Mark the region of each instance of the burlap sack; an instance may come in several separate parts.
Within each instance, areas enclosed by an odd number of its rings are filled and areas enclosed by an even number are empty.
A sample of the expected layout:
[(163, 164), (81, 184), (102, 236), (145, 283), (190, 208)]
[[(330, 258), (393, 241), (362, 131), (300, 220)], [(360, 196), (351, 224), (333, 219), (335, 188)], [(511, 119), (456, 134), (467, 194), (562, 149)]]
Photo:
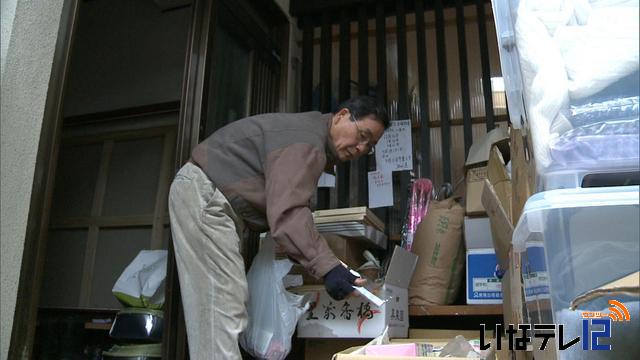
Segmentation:
[(464, 209), (455, 199), (451, 198), (441, 201), (432, 201), (426, 216), (419, 225), (413, 240), (412, 252), (420, 256), (409, 288), (409, 304), (414, 305), (442, 305), (454, 303), (464, 274), (463, 272), (465, 257), (464, 243), (462, 237), (463, 231)]

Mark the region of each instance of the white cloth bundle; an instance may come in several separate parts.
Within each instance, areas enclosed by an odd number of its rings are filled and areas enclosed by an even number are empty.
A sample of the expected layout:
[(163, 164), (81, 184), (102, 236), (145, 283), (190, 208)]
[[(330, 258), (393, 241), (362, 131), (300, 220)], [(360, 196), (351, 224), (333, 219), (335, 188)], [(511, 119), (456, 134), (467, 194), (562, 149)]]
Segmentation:
[(585, 0), (522, 0), (519, 5), (515, 29), (523, 79), (530, 127), (534, 141), (533, 145), (539, 168), (548, 168), (552, 161), (549, 143), (560, 135), (559, 130), (567, 131), (569, 123), (565, 121), (560, 122), (563, 126), (551, 127), (552, 123), (569, 104), (570, 99), (582, 99), (595, 94), (639, 69), (639, 22), (638, 1), (610, 0), (589, 1)]

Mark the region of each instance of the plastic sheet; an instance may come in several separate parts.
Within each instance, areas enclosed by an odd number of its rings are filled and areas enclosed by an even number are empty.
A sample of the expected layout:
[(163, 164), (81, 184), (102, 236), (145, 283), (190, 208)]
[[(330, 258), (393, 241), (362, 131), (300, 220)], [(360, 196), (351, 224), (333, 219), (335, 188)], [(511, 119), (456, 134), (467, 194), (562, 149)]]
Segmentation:
[(608, 162), (622, 162), (634, 159), (640, 158), (639, 120), (638, 118), (629, 120), (608, 121), (587, 125), (570, 130), (551, 142), (550, 146), (553, 158), (557, 164), (564, 164), (579, 163), (584, 166), (592, 165), (599, 167)]
[(424, 178), (420, 179), (416, 179), (411, 188), (411, 199), (408, 206), (407, 218), (402, 230), (402, 247), (410, 251), (413, 243), (413, 237), (419, 224), (427, 213), (430, 201), (432, 197), (433, 186), (431, 180)]
[[(499, 33), (503, 43), (515, 35), (516, 52), (499, 49), (518, 59), (521, 79), (532, 148), (537, 170), (539, 190), (580, 186), (583, 177), (593, 171), (613, 173), (637, 169), (638, 159), (637, 119), (640, 111), (640, 92), (638, 32), (639, 16), (637, 1), (535, 0), (511, 0), (500, 5), (513, 7), (509, 17), (496, 18), (498, 28), (511, 28), (502, 23), (506, 21), (513, 22), (513, 34)], [(497, 15), (506, 11), (496, 11)]]
[(632, 96), (630, 97), (618, 98), (600, 102), (589, 103), (582, 105), (575, 106), (575, 105), (570, 106), (569, 111), (570, 120), (573, 125), (577, 127), (592, 124), (598, 122), (615, 119), (638, 118), (640, 114), (640, 96)]

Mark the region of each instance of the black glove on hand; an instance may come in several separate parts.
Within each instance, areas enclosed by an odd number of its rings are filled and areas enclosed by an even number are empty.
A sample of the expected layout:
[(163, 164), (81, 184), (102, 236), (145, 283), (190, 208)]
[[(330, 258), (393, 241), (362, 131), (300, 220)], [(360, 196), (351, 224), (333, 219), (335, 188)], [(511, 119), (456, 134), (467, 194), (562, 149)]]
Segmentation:
[(350, 272), (349, 269), (341, 264), (338, 264), (325, 275), (324, 280), (325, 287), (329, 295), (336, 300), (342, 300), (354, 291), (353, 285), (357, 277)]

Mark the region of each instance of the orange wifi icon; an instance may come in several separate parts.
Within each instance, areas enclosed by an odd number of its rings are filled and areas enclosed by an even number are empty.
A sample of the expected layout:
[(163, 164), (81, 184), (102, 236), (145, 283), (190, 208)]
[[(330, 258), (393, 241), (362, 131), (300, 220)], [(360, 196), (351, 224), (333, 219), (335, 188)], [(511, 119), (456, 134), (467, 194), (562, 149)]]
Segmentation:
[(609, 308), (610, 312), (608, 315), (613, 321), (630, 321), (630, 315), (628, 310), (626, 306), (622, 303), (616, 300), (609, 300), (609, 304), (611, 307)]

